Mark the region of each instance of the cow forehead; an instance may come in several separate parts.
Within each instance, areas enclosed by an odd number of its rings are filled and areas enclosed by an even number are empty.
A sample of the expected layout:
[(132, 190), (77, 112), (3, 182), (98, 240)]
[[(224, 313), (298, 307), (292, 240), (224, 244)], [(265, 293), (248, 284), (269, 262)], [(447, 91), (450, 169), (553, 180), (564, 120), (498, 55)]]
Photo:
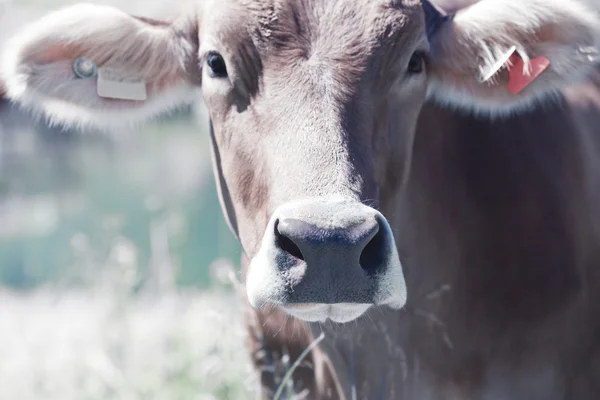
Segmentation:
[(394, 72), (397, 60), (410, 56), (417, 42), (426, 42), (421, 3), (409, 0), (212, 0), (212, 5), (204, 9), (203, 22), (207, 21), (210, 26), (202, 27), (203, 32), (217, 41), (216, 50), (227, 48), (226, 53), (235, 60), (238, 72), (246, 82), (257, 82), (256, 72), (280, 87), (283, 81), (288, 88), (291, 82), (318, 82), (324, 91), (329, 87), (335, 87), (335, 98), (346, 98), (367, 70), (374, 77), (389, 78)]
[(209, 22), (208, 33), (217, 35), (222, 39), (233, 35), (239, 37), (250, 36), (258, 47), (264, 52), (274, 53), (290, 50), (302, 53), (307, 57), (318, 51), (329, 52), (334, 59), (338, 49), (344, 49), (356, 52), (358, 47), (376, 46), (401, 40), (408, 41), (423, 36), (423, 19), (420, 3), (416, 0), (207, 0), (204, 7), (205, 22)]
[(342, 33), (353, 32), (360, 35), (367, 31), (377, 32), (378, 28), (383, 29), (394, 20), (401, 20), (403, 25), (420, 5), (417, 4), (405, 5), (389, 1), (353, 0), (238, 0), (244, 2), (246, 8), (253, 9), (260, 22), (262, 32), (265, 38), (271, 37), (281, 31), (295, 30), (301, 33), (319, 35), (329, 34), (335, 37)]

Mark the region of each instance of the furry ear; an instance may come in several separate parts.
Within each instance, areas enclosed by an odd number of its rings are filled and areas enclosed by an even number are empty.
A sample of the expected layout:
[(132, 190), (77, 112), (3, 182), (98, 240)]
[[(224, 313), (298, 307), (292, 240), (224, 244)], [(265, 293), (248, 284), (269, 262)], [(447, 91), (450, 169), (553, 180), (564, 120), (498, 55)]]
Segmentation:
[(443, 104), (462, 108), (472, 112), (496, 115), (517, 110), (570, 85), (582, 81), (593, 71), (597, 64), (600, 39), (600, 18), (598, 10), (590, 9), (583, 0), (483, 0), (452, 15), (446, 15), (427, 0), (422, 0), (430, 46), (430, 97)]
[(192, 13), (171, 23), (134, 17), (111, 7), (88, 4), (77, 4), (49, 14), (27, 26), (6, 42), (0, 58), (0, 82), (4, 83), (7, 97), (30, 111), (47, 117), (50, 122), (72, 126), (90, 126), (101, 129), (114, 128), (140, 123), (195, 99), (198, 38), (196, 14)]

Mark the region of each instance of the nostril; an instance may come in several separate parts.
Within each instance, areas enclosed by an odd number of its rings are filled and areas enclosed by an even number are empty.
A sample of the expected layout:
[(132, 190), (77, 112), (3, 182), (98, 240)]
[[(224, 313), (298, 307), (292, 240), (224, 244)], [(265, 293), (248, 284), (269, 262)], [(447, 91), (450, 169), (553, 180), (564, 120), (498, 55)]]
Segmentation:
[(289, 238), (283, 235), (279, 235), (277, 240), (277, 244), (279, 248), (288, 253), (294, 257), (304, 261), (304, 258), (300, 250), (296, 244)]
[(377, 274), (384, 264), (386, 259), (385, 244), (385, 230), (380, 229), (364, 248), (360, 256), (359, 262), (362, 268), (367, 274), (372, 275)]
[(275, 230), (276, 244), (280, 249), (298, 259), (304, 261), (304, 258), (300, 249), (294, 242), (294, 241), (287, 236), (279, 230), (279, 221), (276, 221), (274, 228)]

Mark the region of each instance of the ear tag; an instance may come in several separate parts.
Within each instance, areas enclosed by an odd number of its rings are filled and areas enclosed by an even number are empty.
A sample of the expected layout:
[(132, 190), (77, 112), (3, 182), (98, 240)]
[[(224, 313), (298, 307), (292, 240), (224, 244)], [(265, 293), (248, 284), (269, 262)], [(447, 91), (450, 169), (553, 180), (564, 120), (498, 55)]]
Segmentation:
[(482, 74), (481, 83), (489, 81), (501, 71), (506, 68), (509, 73), (509, 81), (507, 85), (507, 90), (516, 95), (522, 91), (536, 79), (549, 67), (550, 63), (548, 58), (541, 56), (529, 60), (528, 67), (530, 71), (526, 71), (524, 62), (516, 50), (516, 46), (513, 46), (505, 53), (486, 71)]
[(105, 67), (98, 68), (97, 91), (98, 96), (105, 98), (136, 101), (143, 101), (147, 100), (146, 82), (141, 78), (125, 74), (121, 71), (116, 69)]
[(540, 76), (550, 65), (549, 59), (543, 56), (540, 56), (529, 60), (529, 74), (525, 70), (525, 65), (523, 59), (516, 53), (514, 53), (509, 60), (511, 65), (509, 68), (509, 81), (507, 86), (507, 90), (516, 95), (523, 90)]
[(92, 78), (96, 76), (97, 72), (97, 67), (96, 63), (89, 59), (84, 57), (80, 57), (73, 62), (73, 71), (76, 77), (82, 79)]
[(483, 71), (482, 76), (480, 80), (482, 83), (488, 81), (494, 77), (501, 70), (506, 67), (511, 57), (516, 51), (516, 46), (512, 46), (509, 50), (500, 57), (487, 71)]

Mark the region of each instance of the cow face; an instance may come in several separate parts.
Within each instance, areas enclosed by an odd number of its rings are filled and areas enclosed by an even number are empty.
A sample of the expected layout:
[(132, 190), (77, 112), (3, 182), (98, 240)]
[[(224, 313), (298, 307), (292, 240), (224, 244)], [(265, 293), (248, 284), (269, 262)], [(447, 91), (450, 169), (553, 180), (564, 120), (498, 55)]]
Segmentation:
[[(256, 307), (272, 302), (304, 320), (352, 321), (374, 304), (400, 308), (406, 303), (406, 289), (395, 237), (387, 217), (393, 216), (409, 173), (412, 143), (419, 112), (427, 98), (483, 114), (495, 115), (516, 111), (585, 76), (592, 68), (599, 24), (595, 15), (575, 0), (485, 0), (448, 17), (426, 1), (314, 0), (206, 0), (170, 23), (132, 17), (109, 7), (78, 5), (53, 13), (28, 27), (7, 44), (0, 70), (10, 98), (63, 124), (89, 124), (102, 129), (143, 121), (179, 104), (193, 101), (199, 87), (210, 114), (214, 168), (225, 215), (251, 261), (245, 275), (249, 302)], [(82, 57), (99, 68), (99, 77), (74, 72), (74, 61)], [(520, 90), (514, 91), (515, 70), (507, 71), (501, 58), (512, 54), (519, 63)], [(544, 64), (541, 76), (531, 70)], [(124, 85), (123, 77), (136, 78)]]
[[(346, 2), (300, 2), (288, 1), (266, 8), (219, 3), (202, 20), (200, 32), (203, 94), (211, 116), (217, 176), (229, 220), (252, 259), (247, 272), (247, 288), (250, 302), (255, 305), (275, 302), (297, 316), (310, 320), (329, 318), (340, 321), (353, 319), (373, 304), (388, 304), (398, 308), (405, 303), (405, 284), (393, 234), (382, 212), (382, 188), (392, 198), (400, 189), (407, 169), (416, 118), (426, 94), (425, 55), (428, 49), (420, 6), (402, 7), (363, 1), (350, 5)], [(271, 22), (261, 23), (271, 13)]]

